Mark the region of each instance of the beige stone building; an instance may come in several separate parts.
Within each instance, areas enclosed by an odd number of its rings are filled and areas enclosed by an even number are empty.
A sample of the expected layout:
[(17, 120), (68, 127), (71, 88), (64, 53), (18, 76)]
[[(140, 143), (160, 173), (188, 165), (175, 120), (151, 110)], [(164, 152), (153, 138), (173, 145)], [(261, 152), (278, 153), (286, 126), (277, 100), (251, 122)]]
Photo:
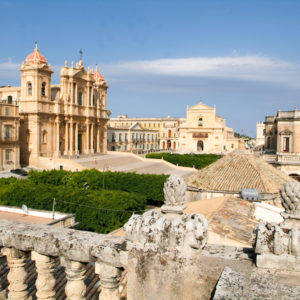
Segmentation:
[(20, 153), (19, 130), (20, 120), (19, 113), (16, 96), (13, 97), (10, 93), (12, 88), (0, 88), (3, 91), (0, 95), (0, 170), (8, 170), (15, 169), (20, 167)]
[(278, 168), (297, 179), (300, 180), (300, 112), (296, 108), (291, 111), (278, 111), (276, 115), (272, 116), (265, 116), (265, 125), (264, 138), (265, 136), (264, 153), (264, 159), (273, 164)]
[(158, 130), (145, 129), (137, 122), (136, 122), (129, 126), (108, 127), (108, 150), (112, 151), (137, 152), (142, 152), (158, 150)]
[(53, 72), (45, 57), (39, 51), (36, 44), (34, 52), (28, 55), (20, 70), (21, 74), (21, 87), (15, 88), (0, 88), (0, 98), (12, 97), (17, 100), (20, 118), (20, 126), (19, 135), (21, 159), (21, 164), (35, 164), (39, 157), (59, 157), (63, 155), (72, 156), (76, 154), (104, 153), (107, 151), (107, 123), (108, 119), (106, 110), (108, 85), (96, 68), (95, 72), (91, 69), (85, 69), (81, 60), (75, 65), (68, 66), (66, 61), (60, 72), (60, 84), (51, 86), (51, 76)]
[(179, 134), (179, 151), (184, 152), (195, 152), (193, 153), (204, 152), (208, 153), (217, 152), (230, 152), (239, 148), (239, 139), (234, 137), (234, 130), (226, 126), (226, 120), (223, 118), (216, 115), (216, 108), (209, 107), (201, 102), (196, 105), (187, 108), (187, 116), (185, 122), (180, 125)]
[(151, 130), (158, 131), (158, 138), (159, 142), (157, 147), (162, 150), (168, 150), (177, 151), (178, 147), (179, 128), (181, 123), (186, 119), (182, 118), (174, 118), (169, 116), (165, 118), (130, 118), (129, 119), (127, 115), (123, 115), (116, 118), (111, 118), (109, 122), (109, 126), (117, 128), (124, 127), (128, 127), (132, 125), (137, 122), (141, 125), (144, 130)]

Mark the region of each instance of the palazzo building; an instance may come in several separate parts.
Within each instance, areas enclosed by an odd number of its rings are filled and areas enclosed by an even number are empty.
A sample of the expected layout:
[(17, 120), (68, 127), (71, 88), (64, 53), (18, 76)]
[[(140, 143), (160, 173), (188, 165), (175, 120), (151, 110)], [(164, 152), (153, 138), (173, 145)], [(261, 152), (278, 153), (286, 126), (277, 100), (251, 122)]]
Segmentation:
[(157, 137), (158, 135), (158, 148), (162, 150), (168, 150), (177, 151), (178, 147), (179, 128), (181, 123), (186, 119), (182, 118), (175, 118), (170, 116), (163, 118), (130, 118), (126, 115), (122, 115), (115, 118), (110, 118), (109, 125), (114, 128), (128, 128), (137, 122), (144, 130), (152, 130), (158, 132)]
[(263, 158), (267, 161), (283, 171), (287, 174), (295, 178), (300, 182), (300, 111), (296, 109), (289, 111), (278, 111), (276, 115), (270, 116), (266, 116), (264, 124), (265, 126), (264, 135), (265, 141)]
[(129, 126), (115, 127), (108, 127), (108, 150), (113, 151), (122, 151), (126, 152), (128, 151), (137, 153), (154, 150), (158, 150), (158, 131), (156, 130), (145, 129), (137, 122), (136, 122)]
[[(105, 153), (107, 149), (107, 91), (108, 85), (97, 69), (85, 69), (81, 59), (75, 66), (73, 62), (69, 67), (66, 61), (60, 72), (60, 84), (51, 86), (51, 76), (53, 72), (45, 57), (39, 51), (37, 45), (32, 53), (28, 55), (20, 70), (21, 74), (21, 87), (15, 88), (6, 87), (0, 89), (0, 99), (14, 99), (17, 103), (20, 119), (20, 123), (15, 128), (19, 125), (20, 158), (22, 165), (32, 164), (39, 157), (59, 157), (63, 155), (71, 156), (78, 154)], [(0, 122), (3, 123), (4, 118), (1, 114)]]
[(20, 167), (20, 152), (19, 131), (20, 119), (19, 115), (19, 111), (17, 103), (10, 93), (12, 88), (2, 88), (2, 95), (0, 98), (0, 170), (15, 169)]

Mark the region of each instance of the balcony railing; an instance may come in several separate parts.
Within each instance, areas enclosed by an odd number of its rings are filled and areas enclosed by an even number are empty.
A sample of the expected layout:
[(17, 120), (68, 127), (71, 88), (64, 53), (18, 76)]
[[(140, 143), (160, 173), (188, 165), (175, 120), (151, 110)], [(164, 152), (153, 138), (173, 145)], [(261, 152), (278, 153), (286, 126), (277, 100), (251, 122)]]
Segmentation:
[(4, 137), (0, 137), (0, 141), (3, 142), (14, 142), (18, 141), (18, 138), (14, 136), (2, 136)]
[[(15, 222), (6, 220), (0, 220), (0, 248), (6, 257), (9, 272), (7, 279), (9, 284), (8, 291), (8, 297), (3, 299), (29, 299), (29, 295), (31, 287), (27, 287), (29, 270), (26, 266), (29, 257), (35, 262), (37, 277), (35, 284), (37, 299), (56, 299), (56, 283), (55, 274), (58, 261), (65, 268), (66, 280), (65, 293), (67, 299), (85, 299), (86, 287), (85, 276), (90, 262), (95, 263), (95, 273), (99, 276), (99, 280), (101, 287), (101, 297), (98, 299), (120, 299), (119, 294), (120, 275), (124, 264), (122, 261), (122, 255), (126, 254), (126, 244), (124, 238), (88, 232), (84, 232), (65, 228), (52, 227), (45, 225), (28, 224)], [(3, 281), (2, 275), (0, 278), (0, 298), (6, 292), (1, 290)], [(3, 258), (0, 254), (0, 263), (3, 263)], [(4, 271), (0, 269), (0, 274)]]

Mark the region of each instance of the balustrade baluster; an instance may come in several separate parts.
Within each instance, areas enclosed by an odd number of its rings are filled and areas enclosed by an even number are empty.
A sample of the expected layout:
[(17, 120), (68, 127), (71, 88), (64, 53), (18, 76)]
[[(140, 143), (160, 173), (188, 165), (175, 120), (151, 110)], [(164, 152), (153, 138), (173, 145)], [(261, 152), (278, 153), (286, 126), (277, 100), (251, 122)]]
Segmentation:
[(7, 278), (9, 283), (8, 290), (8, 300), (19, 299), (25, 300), (29, 299), (28, 296), (27, 284), (25, 282), (27, 277), (27, 273), (25, 269), (26, 261), (26, 255), (24, 251), (18, 250), (14, 248), (6, 248), (6, 246), (3, 250), (3, 254), (7, 256), (7, 262), (10, 269)]
[(55, 285), (56, 281), (54, 276), (55, 268), (55, 259), (52, 257), (46, 256), (38, 253), (34, 251), (33, 250), (31, 254), (32, 260), (34, 260), (36, 265), (37, 275), (36, 285), (37, 291), (36, 295), (38, 300), (55, 300)]
[(120, 269), (104, 263), (102, 262), (96, 262), (95, 267), (95, 273), (99, 275), (101, 288), (101, 292), (99, 296), (99, 300), (119, 300), (120, 298), (119, 288), (121, 271)]
[(76, 261), (66, 259), (62, 259), (61, 263), (65, 268), (65, 269), (67, 280), (65, 291), (67, 298), (67, 300), (85, 300), (86, 288), (85, 281), (84, 283), (85, 275), (85, 274), (87, 270), (87, 264)]

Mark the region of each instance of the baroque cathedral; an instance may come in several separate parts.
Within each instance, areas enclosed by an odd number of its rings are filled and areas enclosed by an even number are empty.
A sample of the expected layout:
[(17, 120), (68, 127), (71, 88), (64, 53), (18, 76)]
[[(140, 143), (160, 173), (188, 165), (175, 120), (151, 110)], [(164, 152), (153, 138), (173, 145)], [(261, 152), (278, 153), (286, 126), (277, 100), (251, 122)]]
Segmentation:
[(108, 85), (96, 67), (95, 71), (89, 67), (86, 71), (81, 58), (75, 66), (73, 62), (69, 67), (66, 61), (60, 72), (60, 85), (51, 85), (51, 76), (53, 72), (45, 57), (40, 53), (36, 43), (34, 51), (28, 55), (20, 70), (21, 74), (21, 87), (0, 87), (0, 134), (1, 138), (0, 149), (0, 169), (13, 169), (12, 163), (17, 168), (19, 163), (26, 165), (33, 163), (39, 157), (50, 157), (73, 156), (79, 154), (105, 153), (107, 148), (107, 93)]

